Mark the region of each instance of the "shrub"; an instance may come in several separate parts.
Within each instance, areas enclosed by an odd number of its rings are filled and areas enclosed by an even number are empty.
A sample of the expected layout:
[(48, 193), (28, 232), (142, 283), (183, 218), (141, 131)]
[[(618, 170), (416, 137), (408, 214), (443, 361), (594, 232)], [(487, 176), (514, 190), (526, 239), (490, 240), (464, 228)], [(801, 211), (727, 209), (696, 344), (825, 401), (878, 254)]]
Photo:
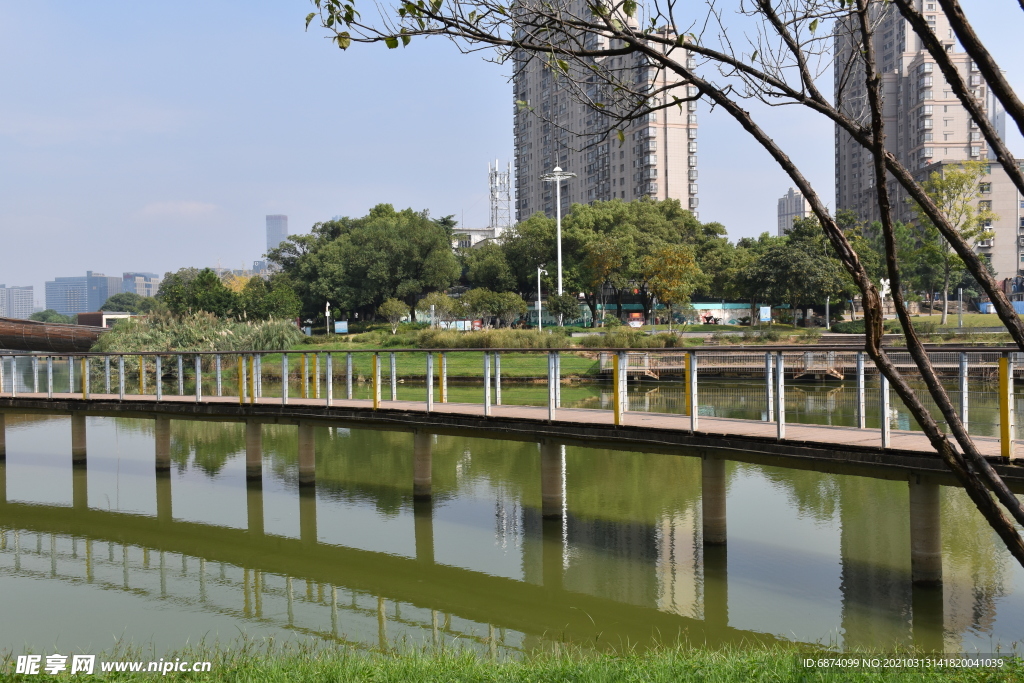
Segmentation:
[(128, 353), (150, 351), (184, 352), (209, 351), (226, 352), (248, 350), (262, 351), (286, 349), (304, 339), (302, 332), (289, 320), (276, 320), (241, 322), (219, 318), (211, 313), (200, 312), (178, 317), (168, 313), (121, 321), (109, 332), (100, 337), (91, 350), (98, 352)]
[(566, 336), (554, 330), (543, 331), (508, 329), (494, 329), (466, 332), (447, 330), (427, 329), (417, 333), (415, 346), (419, 348), (510, 348), (539, 349), (564, 347), (568, 345)]

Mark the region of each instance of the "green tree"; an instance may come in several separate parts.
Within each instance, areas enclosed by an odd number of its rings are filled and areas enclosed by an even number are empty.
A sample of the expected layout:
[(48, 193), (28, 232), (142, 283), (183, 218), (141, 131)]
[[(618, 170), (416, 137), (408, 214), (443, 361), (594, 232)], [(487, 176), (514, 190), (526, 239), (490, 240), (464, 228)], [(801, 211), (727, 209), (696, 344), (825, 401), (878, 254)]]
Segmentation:
[(549, 295), (547, 301), (548, 308), (551, 313), (559, 318), (559, 326), (563, 325), (567, 321), (572, 321), (580, 318), (580, 305), (577, 296), (568, 292), (566, 292), (560, 295), (556, 294)]
[(157, 295), (174, 315), (182, 315), (189, 312), (204, 311), (222, 317), (227, 317), (238, 309), (238, 297), (226, 287), (218, 276), (209, 268), (198, 270), (194, 268), (186, 268), (173, 273), (166, 273)]
[(487, 326), (490, 318), (496, 315), (495, 311), (497, 300), (495, 293), (485, 288), (476, 288), (467, 291), (459, 299), (468, 314), (474, 318), (480, 318), (484, 326)]
[[(942, 171), (935, 171), (923, 184), (924, 189), (944, 214), (950, 224), (965, 240), (977, 242), (991, 238), (994, 234), (989, 228), (992, 222), (998, 218), (991, 210), (991, 202), (983, 204), (980, 181), (988, 172), (988, 163), (977, 161), (965, 161), (955, 165), (943, 166)], [(965, 267), (963, 261), (953, 250), (949, 242), (944, 239), (919, 204), (912, 202), (921, 232), (921, 240), (930, 262), (938, 265), (943, 296), (942, 326), (947, 324), (949, 293), (951, 283), (962, 278)]]
[(440, 292), (435, 291), (428, 294), (416, 303), (416, 310), (429, 320), (433, 311), (432, 323), (448, 323), (463, 316), (465, 312), (464, 306), (460, 301)]
[(160, 309), (161, 305), (159, 301), (153, 297), (145, 297), (132, 292), (122, 292), (111, 296), (102, 304), (100, 310), (114, 312), (124, 312), (136, 314), (150, 313)]
[(670, 331), (674, 304), (687, 305), (692, 294), (706, 279), (703, 272), (697, 264), (693, 248), (688, 245), (667, 245), (641, 259), (641, 269), (646, 275), (649, 288), (658, 301), (667, 305), (669, 310), (669, 329)]
[(256, 276), (248, 280), (238, 297), (239, 317), (248, 319), (261, 320), (282, 318), (283, 319), (292, 319), (299, 316), (301, 311), (301, 302), (286, 276), (278, 273), (268, 281)]
[(462, 270), (452, 250), (448, 228), (429, 218), (428, 212), (409, 209), (397, 211), (389, 204), (381, 204), (373, 208), (367, 216), (357, 219), (345, 218), (316, 224), (310, 234), (294, 236), (268, 253), (268, 258), (279, 265), (292, 281), (301, 300), (304, 314), (317, 314), (328, 300), (341, 310), (360, 311), (369, 319), (387, 298), (399, 298), (412, 307), (423, 293), (445, 289), (457, 281)]
[(493, 307), (494, 313), (502, 322), (508, 328), (527, 313), (527, 304), (522, 297), (514, 292), (501, 292), (494, 294), (494, 300)]
[(516, 280), (509, 265), (502, 247), (494, 242), (488, 242), (484, 245), (463, 251), (462, 257), (465, 270), (465, 281), (471, 287), (483, 287), (495, 292), (513, 291), (516, 287)]
[(76, 322), (73, 317), (64, 315), (59, 313), (53, 309), (46, 309), (46, 310), (34, 312), (29, 316), (29, 320), (50, 323), (74, 324)]
[(394, 298), (389, 298), (383, 302), (377, 312), (391, 324), (392, 335), (396, 334), (402, 319), (410, 314), (410, 309), (405, 303)]

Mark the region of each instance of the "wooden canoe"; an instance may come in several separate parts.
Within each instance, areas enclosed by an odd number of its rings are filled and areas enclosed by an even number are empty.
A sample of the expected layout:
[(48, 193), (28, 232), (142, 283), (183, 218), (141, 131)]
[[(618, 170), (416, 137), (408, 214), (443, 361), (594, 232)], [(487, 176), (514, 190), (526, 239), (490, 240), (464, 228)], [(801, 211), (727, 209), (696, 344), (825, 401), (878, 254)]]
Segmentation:
[(0, 318), (0, 349), (23, 351), (62, 352), (87, 352), (101, 335), (108, 330), (104, 328), (70, 324), (48, 323), (20, 319)]

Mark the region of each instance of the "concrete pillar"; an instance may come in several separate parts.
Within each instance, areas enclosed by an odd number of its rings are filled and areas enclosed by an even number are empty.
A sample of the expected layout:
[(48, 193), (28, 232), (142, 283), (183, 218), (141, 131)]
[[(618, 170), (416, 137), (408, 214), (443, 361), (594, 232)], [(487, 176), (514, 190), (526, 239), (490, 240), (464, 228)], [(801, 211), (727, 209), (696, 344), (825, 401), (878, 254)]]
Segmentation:
[(246, 422), (245, 442), (246, 446), (246, 478), (249, 480), (260, 480), (262, 477), (262, 433), (261, 424), (253, 419)]
[(249, 479), (246, 483), (247, 529), (249, 533), (255, 536), (260, 536), (264, 535), (264, 511), (262, 479)]
[(72, 496), (73, 508), (76, 510), (84, 510), (88, 508), (88, 483), (86, 462), (73, 462), (72, 473)]
[(417, 560), (429, 564), (434, 564), (434, 544), (432, 520), (433, 512), (432, 502), (429, 498), (413, 498), (415, 550)]
[(84, 414), (78, 413), (72, 413), (71, 420), (72, 442), (72, 463), (85, 463), (87, 455), (86, 423)]
[(7, 502), (6, 467), (6, 462), (4, 458), (0, 458), (0, 504), (6, 504)]
[(0, 412), (0, 460), (6, 459), (6, 438), (5, 417), (4, 413)]
[(170, 470), (171, 464), (171, 441), (170, 418), (163, 416), (157, 416), (155, 419), (155, 467), (158, 472), (165, 472)]
[(432, 435), (424, 431), (418, 430), (413, 435), (413, 489), (414, 499), (429, 500), (432, 495)]
[(913, 643), (919, 653), (942, 653), (944, 649), (944, 599), (942, 586), (913, 585), (912, 590), (912, 621)]
[(725, 460), (719, 457), (711, 456), (705, 456), (702, 461), (702, 495), (703, 541), (704, 545), (724, 545), (727, 540), (726, 485)]
[(704, 610), (705, 633), (709, 640), (717, 640), (720, 633), (714, 633), (728, 627), (729, 620), (728, 607), (728, 588), (727, 549), (725, 545), (704, 546), (703, 551), (703, 584), (704, 594), (703, 598)]
[(157, 518), (158, 522), (164, 523), (172, 521), (172, 497), (171, 478), (169, 469), (156, 471), (156, 488)]
[(925, 482), (918, 476), (913, 476), (909, 483), (910, 540), (911, 552), (911, 570), (913, 583), (919, 585), (940, 585), (942, 580), (940, 493), (938, 484)]
[(300, 539), (303, 543), (314, 544), (317, 542), (317, 520), (315, 484), (311, 483), (310, 485), (305, 485), (300, 488), (299, 495), (299, 511)]
[(314, 426), (307, 422), (300, 422), (298, 426), (298, 450), (299, 486), (308, 486), (315, 485), (316, 478), (315, 471), (315, 447)]
[(543, 519), (561, 519), (563, 515), (564, 497), (564, 461), (561, 445), (550, 441), (545, 441), (540, 444), (541, 456), (541, 481), (542, 515)]
[(564, 520), (560, 519), (544, 518), (542, 522), (542, 579), (544, 587), (553, 590), (562, 590), (563, 584), (565, 550), (563, 532), (563, 526)]

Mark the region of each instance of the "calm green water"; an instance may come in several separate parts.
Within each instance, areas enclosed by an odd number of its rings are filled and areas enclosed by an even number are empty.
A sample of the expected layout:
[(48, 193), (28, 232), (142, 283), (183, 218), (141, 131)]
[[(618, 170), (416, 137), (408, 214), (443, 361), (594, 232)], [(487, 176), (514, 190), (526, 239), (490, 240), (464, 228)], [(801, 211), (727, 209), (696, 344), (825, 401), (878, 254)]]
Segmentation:
[[(298, 491), (296, 427), (264, 425), (263, 486), (246, 486), (243, 424), (207, 422), (172, 422), (172, 473), (156, 477), (152, 421), (88, 418), (88, 468), (71, 468), (69, 419), (7, 416), (6, 502), (0, 503), (0, 585), (5, 618), (0, 621), (0, 650), (99, 652), (122, 640), (166, 650), (203, 640), (229, 642), (247, 636), (349, 643), (362, 648), (446, 644), (504, 653), (550, 648), (561, 641), (602, 650), (683, 641), (712, 644), (786, 641), (889, 650), (896, 644), (984, 652), (1013, 646), (1024, 633), (1024, 575), (959, 489), (942, 488), (944, 586), (940, 591), (911, 588), (907, 483), (728, 463), (728, 549), (704, 549), (701, 537), (701, 464), (697, 458), (565, 447), (562, 460), (565, 519), (542, 520), (538, 445), (440, 436), (433, 438), (433, 503), (418, 503), (412, 497), (412, 434), (317, 428), (315, 493)], [(601, 402), (600, 393), (577, 400)]]

